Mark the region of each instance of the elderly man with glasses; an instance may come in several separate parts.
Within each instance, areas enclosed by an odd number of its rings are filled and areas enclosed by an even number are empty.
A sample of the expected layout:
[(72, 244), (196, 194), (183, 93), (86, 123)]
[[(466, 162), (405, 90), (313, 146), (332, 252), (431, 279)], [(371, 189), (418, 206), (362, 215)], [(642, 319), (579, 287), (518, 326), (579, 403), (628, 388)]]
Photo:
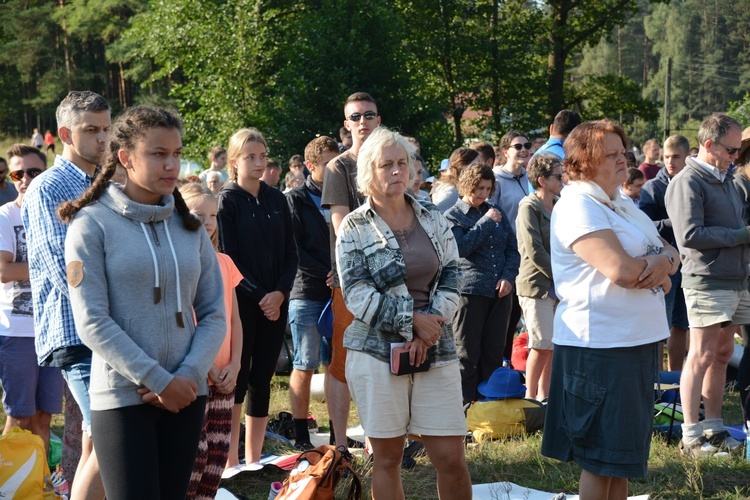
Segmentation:
[[(750, 295), (748, 291), (748, 266), (750, 262), (750, 231), (743, 217), (743, 203), (733, 184), (732, 166), (741, 145), (741, 127), (737, 121), (725, 114), (715, 114), (703, 120), (698, 135), (700, 149), (697, 156), (687, 158), (685, 168), (672, 178), (666, 192), (666, 207), (680, 253), (682, 265), (682, 281), (690, 328), (689, 347), (680, 382), (684, 417), (680, 449), (684, 455), (705, 457), (720, 451), (740, 451), (743, 445), (731, 436), (722, 421), (721, 414), (727, 365), (733, 353), (733, 335), (737, 325), (750, 324)], [(706, 419), (699, 423), (698, 414), (702, 395)]]

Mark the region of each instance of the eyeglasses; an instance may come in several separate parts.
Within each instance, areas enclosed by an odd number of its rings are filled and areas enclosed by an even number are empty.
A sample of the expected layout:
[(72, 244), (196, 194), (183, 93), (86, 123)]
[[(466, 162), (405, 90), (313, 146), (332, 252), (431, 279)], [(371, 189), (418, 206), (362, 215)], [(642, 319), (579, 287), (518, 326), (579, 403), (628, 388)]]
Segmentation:
[(41, 174), (44, 170), (37, 168), (32, 168), (25, 170), (17, 170), (10, 173), (10, 177), (13, 181), (18, 182), (22, 180), (26, 173), (32, 179)]
[(717, 142), (715, 143), (725, 148), (726, 150), (729, 155), (733, 155), (737, 153), (741, 148), (731, 148), (726, 146), (718, 141), (714, 141)]
[(509, 148), (515, 148), (518, 152), (522, 149), (530, 150), (532, 148), (532, 144), (531, 142), (527, 142), (523, 144), (519, 143), (510, 145)]
[(369, 111), (363, 114), (361, 113), (354, 113), (349, 116), (348, 120), (355, 122), (359, 122), (362, 117), (363, 117), (368, 121), (374, 120), (379, 114), (375, 112)]

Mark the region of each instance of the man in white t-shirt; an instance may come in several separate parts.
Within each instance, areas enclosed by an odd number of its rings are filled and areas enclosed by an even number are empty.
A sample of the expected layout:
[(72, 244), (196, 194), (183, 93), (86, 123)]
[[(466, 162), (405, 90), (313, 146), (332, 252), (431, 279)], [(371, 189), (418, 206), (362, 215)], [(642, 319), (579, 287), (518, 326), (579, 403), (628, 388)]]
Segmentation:
[(7, 433), (13, 426), (18, 426), (42, 437), (48, 450), (49, 444), (51, 415), (62, 411), (63, 380), (60, 370), (54, 367), (38, 367), (34, 342), (34, 330), (31, 291), (27, 259), (26, 233), (20, 215), (20, 207), (27, 187), (46, 167), (46, 157), (38, 148), (16, 143), (8, 151), (10, 176), (18, 193), (16, 200), (0, 207), (0, 279), (2, 286), (0, 293), (0, 378), (3, 388), (3, 406), (7, 417), (3, 433)]

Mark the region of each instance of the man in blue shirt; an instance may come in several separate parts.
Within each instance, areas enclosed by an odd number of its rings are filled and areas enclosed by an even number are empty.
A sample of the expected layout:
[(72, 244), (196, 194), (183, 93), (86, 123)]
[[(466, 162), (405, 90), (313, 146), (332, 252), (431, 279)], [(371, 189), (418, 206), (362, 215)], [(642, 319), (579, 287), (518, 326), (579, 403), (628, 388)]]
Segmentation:
[(66, 96), (57, 108), (58, 135), (63, 145), (63, 153), (55, 158), (54, 167), (41, 174), (27, 190), (21, 212), (27, 235), (29, 275), (31, 283), (37, 358), (40, 366), (58, 366), (83, 414), (82, 452), (71, 494), (72, 498), (82, 497), (103, 498), (104, 492), (90, 434), (90, 402), (88, 394), (90, 373), (91, 352), (82, 342), (76, 332), (69, 296), (64, 257), (64, 246), (67, 228), (57, 216), (57, 209), (62, 202), (78, 198), (90, 186), (98, 165), (102, 164), (107, 151), (108, 135), (111, 125), (110, 107), (106, 99), (92, 91), (73, 91)]
[(563, 146), (564, 141), (572, 130), (582, 122), (580, 115), (576, 111), (570, 110), (561, 110), (555, 117), (553, 123), (549, 126), (550, 137), (546, 143), (534, 153), (535, 155), (544, 152), (556, 154), (562, 159), (566, 158)]
[[(564, 141), (573, 129), (583, 121), (580, 116), (576, 111), (570, 110), (562, 110), (558, 112), (549, 128), (550, 134), (548, 141), (533, 154), (532, 157), (540, 153), (551, 153), (556, 155), (563, 159), (565, 158), (565, 152), (563, 146)], [(534, 191), (529, 180), (529, 193)]]

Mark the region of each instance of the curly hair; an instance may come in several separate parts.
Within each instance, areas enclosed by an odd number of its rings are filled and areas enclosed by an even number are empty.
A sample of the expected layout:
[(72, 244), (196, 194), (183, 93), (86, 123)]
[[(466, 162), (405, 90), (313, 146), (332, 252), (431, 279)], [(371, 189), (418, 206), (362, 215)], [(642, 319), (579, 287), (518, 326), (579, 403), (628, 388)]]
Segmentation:
[(604, 147), (604, 137), (610, 133), (618, 135), (622, 142), (623, 148), (627, 147), (628, 140), (624, 130), (619, 124), (611, 120), (605, 119), (585, 122), (575, 128), (564, 142), (566, 157), (563, 162), (563, 169), (567, 178), (571, 180), (590, 181), (595, 177), (598, 169), (606, 154)]
[(463, 168), (458, 181), (457, 189), (460, 196), (466, 196), (472, 194), (478, 187), (482, 180), (491, 180), (491, 189), (488, 198), (491, 197), (495, 190), (496, 181), (492, 168), (483, 163), (474, 163)]
[[(177, 113), (167, 109), (149, 106), (136, 106), (128, 109), (116, 119), (111, 132), (108, 154), (102, 169), (95, 178), (93, 183), (78, 199), (62, 203), (58, 209), (58, 216), (64, 223), (68, 223), (81, 209), (98, 200), (106, 189), (118, 165), (122, 165), (119, 160), (118, 152), (122, 149), (131, 151), (135, 149), (137, 143), (145, 138), (151, 130), (159, 128), (182, 131), (182, 124)], [(182, 218), (184, 228), (194, 232), (202, 226), (202, 222), (191, 214), (178, 189), (173, 190), (175, 209)]]

